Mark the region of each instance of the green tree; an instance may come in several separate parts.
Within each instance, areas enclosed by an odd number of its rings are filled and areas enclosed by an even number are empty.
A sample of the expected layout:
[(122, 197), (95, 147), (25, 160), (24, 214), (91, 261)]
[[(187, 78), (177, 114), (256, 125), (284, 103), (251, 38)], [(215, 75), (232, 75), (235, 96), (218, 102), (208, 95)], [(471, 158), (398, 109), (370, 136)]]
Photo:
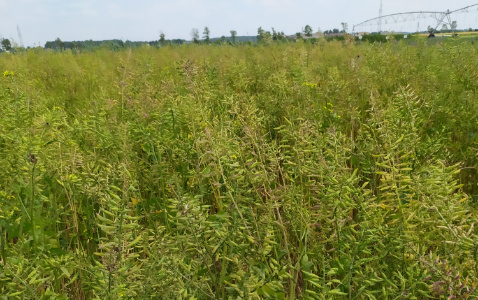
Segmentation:
[(276, 32), (274, 28), (272, 28), (272, 40), (278, 40), (278, 36), (279, 36), (277, 32)]
[(203, 34), (204, 42), (207, 44), (211, 43), (210, 42), (210, 31), (208, 27), (206, 26), (204, 29)]
[(1, 48), (2, 46), (3, 51), (10, 51), (12, 47), (11, 43), (9, 39), (2, 39), (1, 44)]
[(55, 48), (59, 49), (63, 49), (64, 47), (64, 42), (58, 37), (55, 41)]
[(308, 25), (307, 24), (303, 30), (303, 34), (304, 32), (305, 36), (309, 37), (313, 36), (312, 35), (313, 30), (311, 26)]
[(258, 41), (262, 41), (262, 38), (263, 40), (265, 34), (265, 30), (263, 29), (261, 28), (263, 27), (259, 27), (257, 33), (258, 33), (257, 38)]
[(258, 29), (258, 37), (257, 35), (258, 42), (265, 43), (269, 43), (272, 41), (272, 37), (270, 32), (268, 31), (266, 31), (260, 27)]
[(199, 43), (199, 32), (197, 28), (193, 28), (190, 33), (192, 38), (193, 42), (197, 44)]
[(237, 32), (235, 30), (231, 30), (230, 33), (231, 33), (231, 37), (232, 43), (235, 43), (236, 42)]
[(442, 26), (442, 27), (441, 31), (444, 32), (446, 32), (448, 29), (447, 23), (446, 25), (445, 22)]
[(165, 35), (162, 31), (160, 34), (160, 39), (159, 41), (161, 45), (165, 45), (166, 42)]
[(275, 31), (274, 27), (273, 29), (272, 27), (272, 40), (277, 41), (279, 41), (285, 39), (285, 35), (284, 32)]
[(427, 29), (427, 30), (430, 35), (434, 34), (435, 30), (432, 26), (429, 25)]
[(457, 27), (457, 21), (452, 21), (452, 23), (450, 25), (452, 31), (456, 31)]

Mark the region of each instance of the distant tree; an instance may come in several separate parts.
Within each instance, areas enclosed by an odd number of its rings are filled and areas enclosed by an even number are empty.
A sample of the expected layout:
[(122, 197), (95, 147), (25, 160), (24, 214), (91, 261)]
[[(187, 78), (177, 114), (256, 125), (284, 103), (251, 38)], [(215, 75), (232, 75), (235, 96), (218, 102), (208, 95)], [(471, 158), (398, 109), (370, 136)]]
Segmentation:
[(55, 41), (55, 48), (59, 49), (63, 49), (64, 47), (64, 42), (58, 37)]
[(272, 40), (276, 41), (277, 39), (278, 41), (278, 34), (272, 26)]
[(308, 25), (307, 24), (303, 30), (303, 34), (304, 32), (305, 36), (310, 37), (312, 36), (313, 30), (311, 26)]
[(263, 43), (268, 43), (272, 41), (272, 37), (270, 32), (268, 31), (266, 31), (260, 27), (258, 29), (257, 41)]
[(258, 31), (257, 40), (258, 42), (263, 43), (268, 43), (272, 40), (271, 35), (272, 34), (268, 31), (265, 31), (265, 30), (261, 28), (263, 27), (259, 27), (257, 33)]
[(208, 27), (206, 26), (204, 29), (203, 34), (204, 42), (207, 44), (211, 43), (210, 42), (210, 31)]
[(272, 27), (272, 40), (274, 41), (278, 41), (283, 40), (285, 39), (285, 35), (284, 32), (275, 31), (274, 27), (273, 29)]
[(72, 42), (72, 49), (76, 49), (77, 50), (81, 48), (81, 43), (79, 42)]
[(443, 24), (442, 27), (442, 29), (440, 29), (444, 32), (445, 32), (449, 29), (448, 28), (447, 24)]
[(302, 37), (302, 33), (301, 32), (297, 32), (296, 35), (297, 39), (301, 39)]
[(2, 39), (1, 44), (1, 48), (2, 46), (3, 51), (10, 51), (12, 47), (11, 43), (9, 39)]
[(267, 44), (271, 42), (272, 41), (272, 37), (271, 32), (263, 30), (261, 27), (259, 27), (258, 32), (258, 40), (259, 42)]
[(457, 21), (452, 21), (452, 23), (450, 25), (452, 31), (456, 31), (457, 27)]
[(340, 33), (339, 29), (335, 28), (334, 28), (332, 32), (333, 33), (335, 34)]
[(258, 33), (257, 38), (257, 39), (259, 42), (263, 40), (261, 39), (263, 39), (265, 34), (265, 30), (263, 29), (261, 28), (263, 27), (259, 27), (257, 33)]
[(343, 33), (347, 33), (348, 29), (348, 24), (346, 22), (343, 22), (341, 23), (342, 27), (343, 30), (342, 31)]
[(184, 44), (186, 41), (187, 40), (177, 39), (173, 39), (170, 41), (172, 44), (176, 44), (179, 45)]
[(225, 36), (223, 36), (225, 35), (221, 36), (221, 41), (222, 43), (226, 43), (227, 40)]
[(197, 28), (193, 28), (190, 33), (193, 41), (195, 43), (199, 43), (199, 32)]
[(160, 39), (159, 41), (161, 45), (165, 45), (166, 43), (165, 35), (162, 31), (160, 34)]
[(432, 26), (429, 25), (427, 28), (427, 30), (430, 35), (434, 34), (435, 30)]
[(272, 40), (275, 41), (280, 41), (285, 39), (285, 35), (283, 31), (282, 32), (278, 31), (274, 31), (276, 30), (273, 28), (272, 29)]
[(232, 30), (230, 31), (232, 43), (236, 43), (237, 32), (234, 30)]

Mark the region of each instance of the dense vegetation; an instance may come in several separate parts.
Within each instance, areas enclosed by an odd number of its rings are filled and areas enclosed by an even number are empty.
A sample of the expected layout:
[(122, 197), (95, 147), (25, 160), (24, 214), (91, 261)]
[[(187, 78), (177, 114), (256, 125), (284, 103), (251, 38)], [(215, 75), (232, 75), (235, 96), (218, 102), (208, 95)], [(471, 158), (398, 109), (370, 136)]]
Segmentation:
[(0, 210), (0, 299), (436, 299), (476, 297), (478, 277), (478, 174), (478, 47), (452, 39), (434, 45), (418, 40), (412, 46), (399, 42), (355, 45), (354, 41), (234, 46), (185, 45), (117, 51), (103, 49), (82, 53), (44, 51), (40, 49), (0, 56)]

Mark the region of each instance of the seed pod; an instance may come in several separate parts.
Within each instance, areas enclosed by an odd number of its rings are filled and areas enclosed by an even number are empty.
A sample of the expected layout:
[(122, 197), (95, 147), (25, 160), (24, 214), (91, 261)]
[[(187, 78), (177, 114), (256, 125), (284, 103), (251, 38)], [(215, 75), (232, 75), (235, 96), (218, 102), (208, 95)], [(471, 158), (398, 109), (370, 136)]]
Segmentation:
[(34, 154), (30, 153), (29, 155), (29, 159), (32, 164), (36, 164), (37, 163), (37, 159)]

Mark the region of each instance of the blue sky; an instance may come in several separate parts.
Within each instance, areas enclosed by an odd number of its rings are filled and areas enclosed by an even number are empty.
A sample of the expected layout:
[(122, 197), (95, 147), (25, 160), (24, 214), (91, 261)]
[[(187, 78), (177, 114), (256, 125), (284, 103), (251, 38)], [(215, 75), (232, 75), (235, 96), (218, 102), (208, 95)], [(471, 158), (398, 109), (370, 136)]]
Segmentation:
[[(160, 32), (164, 32), (167, 38), (180, 38), (191, 40), (191, 28), (198, 28), (201, 34), (205, 26), (209, 26), (212, 37), (229, 36), (231, 30), (236, 30), (239, 35), (256, 35), (259, 25), (268, 31), (272, 27), (287, 34), (294, 34), (308, 24), (316, 31), (319, 27), (323, 30), (340, 28), (342, 22), (348, 23), (350, 30), (354, 24), (378, 16), (380, 0), (254, 0), (136, 0), (132, 1), (120, 0), (0, 0), (0, 37), (18, 40), (17, 23), (21, 30), (25, 46), (43, 45), (47, 41), (52, 41), (59, 37), (64, 41), (93, 39), (98, 40), (106, 39), (139, 40), (149, 41), (159, 39)], [(474, 4), (478, 2), (459, 0), (450, 1), (436, 0), (403, 0), (399, 1), (383, 0), (383, 15), (399, 12), (429, 10), (444, 11), (448, 9), (455, 9)], [(459, 25), (467, 22), (466, 27), (478, 28), (478, 11), (475, 7), (474, 14), (468, 13), (464, 21), (458, 21)], [(416, 28), (418, 24), (396, 25), (394, 31), (407, 30), (406, 26)]]

